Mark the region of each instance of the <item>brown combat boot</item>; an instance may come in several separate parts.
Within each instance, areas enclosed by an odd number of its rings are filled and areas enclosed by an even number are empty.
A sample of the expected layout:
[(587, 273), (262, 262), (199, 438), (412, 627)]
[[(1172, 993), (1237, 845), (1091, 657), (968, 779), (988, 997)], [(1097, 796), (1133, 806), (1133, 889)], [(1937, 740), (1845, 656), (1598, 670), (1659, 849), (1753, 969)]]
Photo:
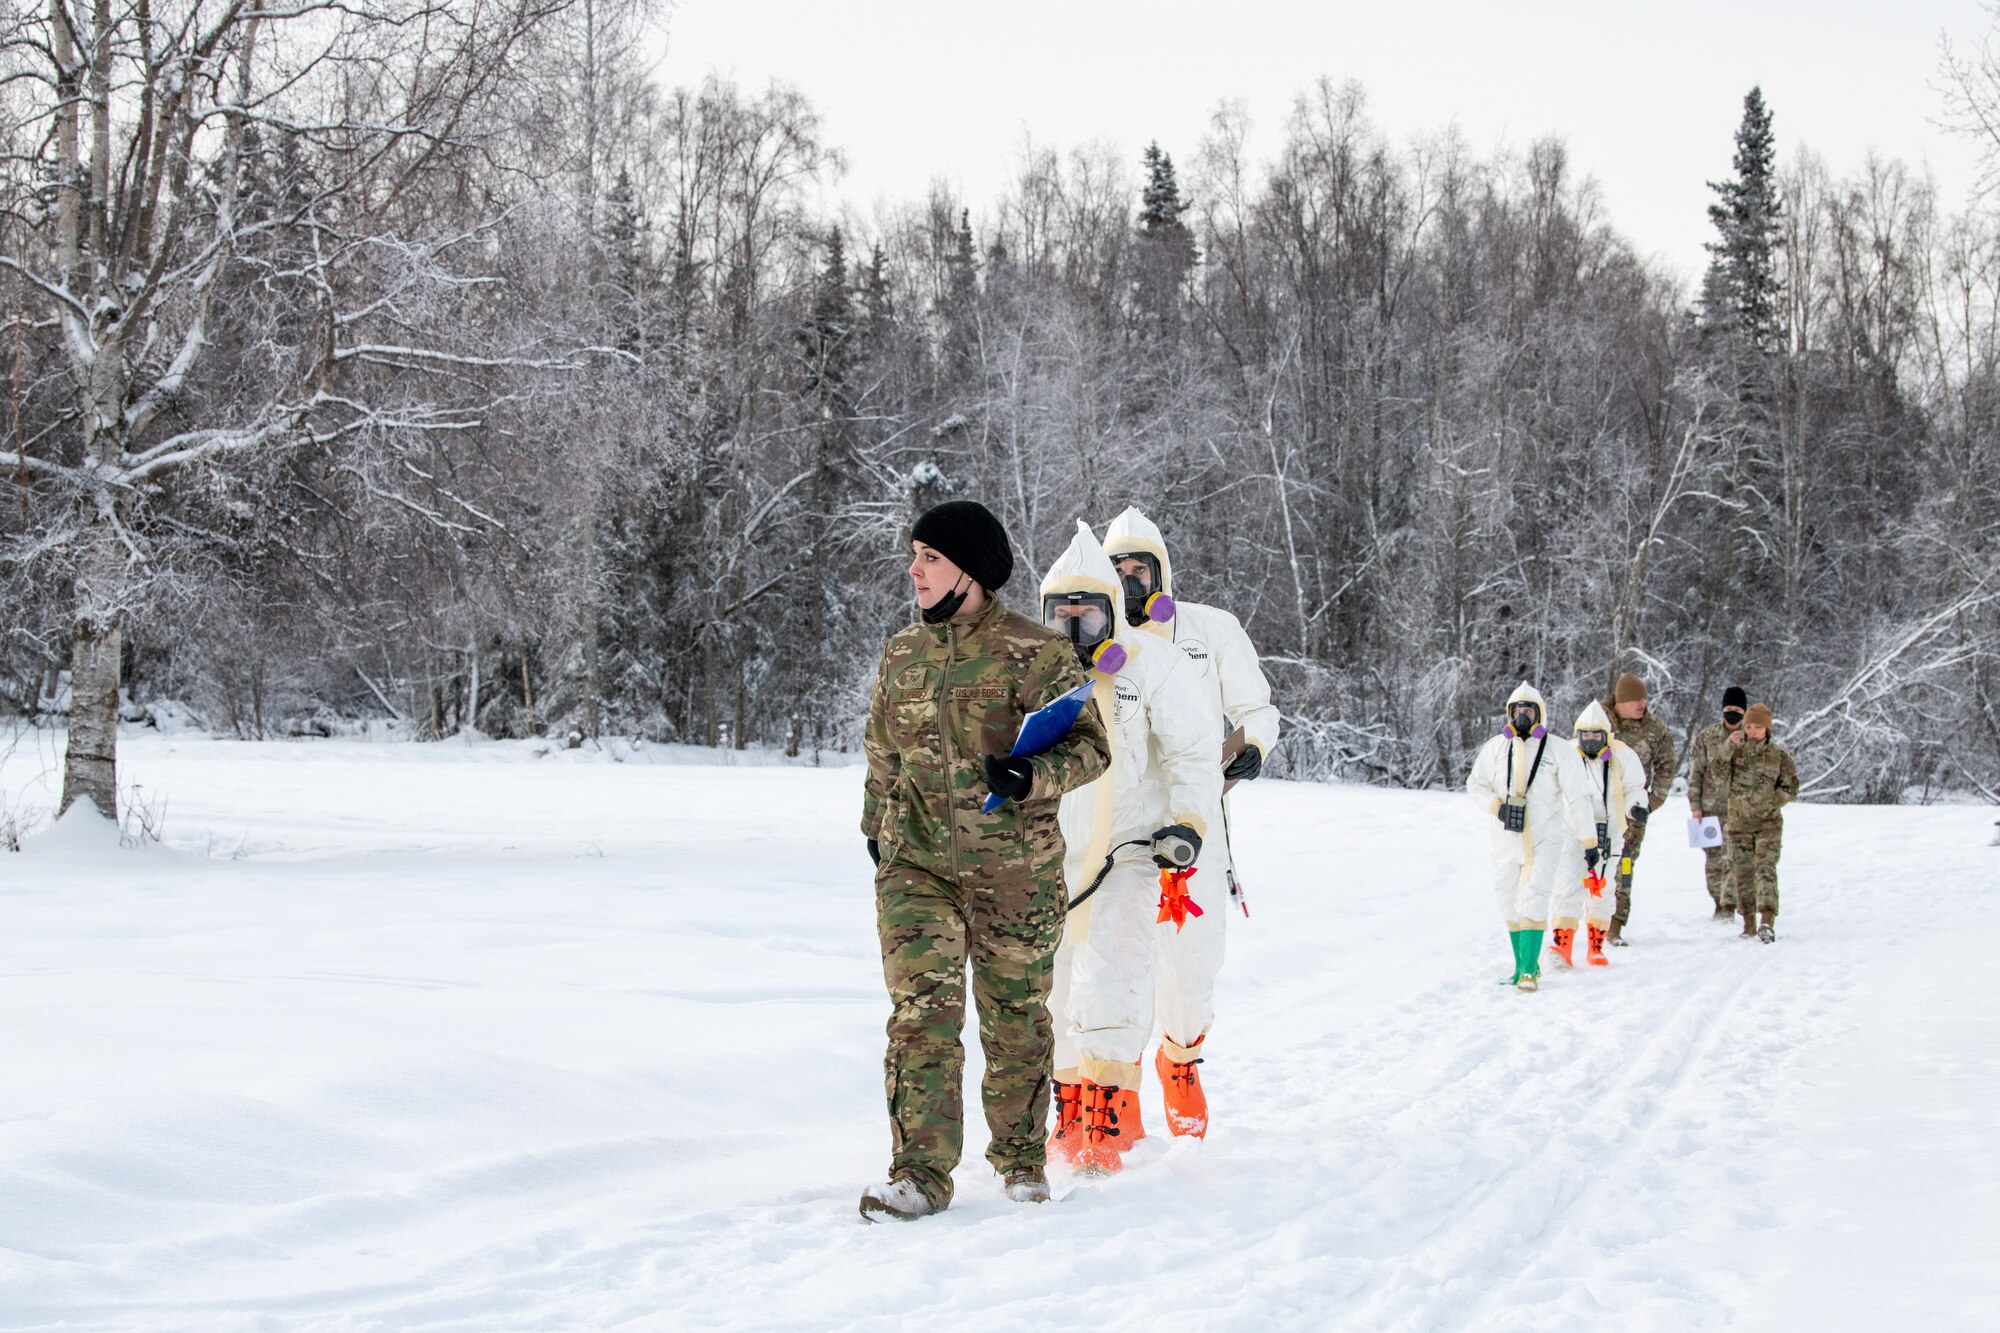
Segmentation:
[(1757, 914), (1754, 906), (1746, 903), (1740, 906), (1743, 922), (1743, 928), (1738, 938), (1754, 938), (1757, 934)]
[(1775, 934), (1774, 930), (1776, 915), (1775, 911), (1765, 911), (1760, 914), (1761, 922), (1757, 935), (1760, 941), (1768, 944), (1775, 941)]

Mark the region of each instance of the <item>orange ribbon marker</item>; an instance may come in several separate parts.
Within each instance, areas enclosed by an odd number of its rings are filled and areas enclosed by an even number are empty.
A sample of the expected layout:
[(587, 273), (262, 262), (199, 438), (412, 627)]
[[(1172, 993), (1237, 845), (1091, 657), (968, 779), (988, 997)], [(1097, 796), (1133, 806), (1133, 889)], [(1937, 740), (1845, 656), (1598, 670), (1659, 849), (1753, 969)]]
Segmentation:
[(1183, 869), (1162, 869), (1159, 878), (1162, 894), (1156, 923), (1172, 922), (1178, 931), (1182, 929), (1188, 916), (1202, 917), (1204, 911), (1191, 897), (1187, 888), (1187, 880), (1197, 872), (1196, 866)]
[(1583, 884), (1589, 892), (1592, 897), (1601, 897), (1606, 883), (1605, 877), (1601, 874), (1591, 872), (1587, 872), (1583, 878)]

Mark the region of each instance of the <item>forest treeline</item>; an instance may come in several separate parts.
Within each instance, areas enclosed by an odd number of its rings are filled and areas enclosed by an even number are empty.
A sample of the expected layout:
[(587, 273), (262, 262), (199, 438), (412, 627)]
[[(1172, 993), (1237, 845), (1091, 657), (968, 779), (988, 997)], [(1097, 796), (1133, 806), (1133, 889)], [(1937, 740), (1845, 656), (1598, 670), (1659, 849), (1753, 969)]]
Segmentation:
[(1074, 526), (1138, 504), (1167, 532), (1183, 594), (1238, 613), (1261, 649), (1287, 721), (1277, 772), (1416, 786), (1456, 784), (1517, 680), (1536, 681), (1566, 724), (1620, 669), (1640, 672), (1682, 740), (1732, 682), (1771, 703), (1812, 796), (1850, 801), (2000, 790), (2000, 217), (1945, 208), (1921, 173), (1884, 159), (1837, 171), (1782, 134), (1782, 110), (1746, 97), (1731, 177), (1713, 184), (1715, 246), (1697, 290), (1634, 251), (1557, 135), (1483, 155), (1452, 131), (1398, 140), (1371, 121), (1362, 89), (1327, 81), (1299, 93), (1275, 157), (1253, 156), (1243, 113), (1224, 106), (1200, 143), (1131, 150), (1024, 147), (1006, 192), (828, 211), (842, 158), (801, 90), (663, 86), (648, 73), (646, 11), (604, 3), (417, 3), (304, 3), (281, 14), (206, 2), (126, 12), (60, 1), (6, 20), (0, 272), (11, 402), (0, 452), (0, 712), (71, 716), (72, 788), (114, 790), (102, 718), (178, 699), (216, 728), (261, 737), (392, 715), (419, 734), (624, 736), (810, 751), (852, 748), (881, 642), (909, 618), (904, 539), (912, 513), (951, 495), (987, 503), (1016, 536), (1018, 606)]

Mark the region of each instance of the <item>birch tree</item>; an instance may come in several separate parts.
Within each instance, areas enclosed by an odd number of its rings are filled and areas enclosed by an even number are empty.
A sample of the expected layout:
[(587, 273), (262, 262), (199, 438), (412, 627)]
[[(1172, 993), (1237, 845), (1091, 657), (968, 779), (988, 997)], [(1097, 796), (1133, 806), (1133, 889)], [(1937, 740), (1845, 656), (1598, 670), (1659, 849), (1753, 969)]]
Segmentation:
[[(38, 448), (0, 450), (0, 463), (64, 495), (61, 542), (71, 571), (71, 717), (62, 806), (87, 798), (108, 814), (117, 804), (116, 737), (122, 626), (163, 572), (148, 533), (149, 514), (191, 474), (277, 449), (345, 450), (474, 427), (480, 408), (455, 390), (460, 371), (507, 362), (546, 368), (561, 358), (477, 355), (428, 338), (423, 318), (482, 281), (457, 263), (486, 240), (484, 227), (438, 234), (409, 205), (419, 183), (469, 154), (515, 45), (566, 0), (516, 0), (512, 3), (307, 0), (273, 9), (248, 1), (50, 0), (45, 10), (14, 14), (0, 49), (10, 90), (25, 106), (11, 127), (4, 202), (13, 233), (0, 265), (19, 276), (59, 334), (69, 382), (66, 429)], [(218, 296), (232, 278), (286, 317), (255, 345), (227, 345), (215, 335)]]

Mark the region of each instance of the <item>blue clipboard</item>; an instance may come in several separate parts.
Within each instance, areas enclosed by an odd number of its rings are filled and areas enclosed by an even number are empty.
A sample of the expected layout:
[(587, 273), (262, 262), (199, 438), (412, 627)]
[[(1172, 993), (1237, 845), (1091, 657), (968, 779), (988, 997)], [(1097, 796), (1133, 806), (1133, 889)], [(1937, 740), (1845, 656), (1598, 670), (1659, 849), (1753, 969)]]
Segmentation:
[[(1088, 703), (1095, 684), (1094, 680), (1066, 693), (1030, 714), (1024, 720), (1018, 737), (1010, 753), (1017, 757), (1031, 757), (1042, 754), (1053, 748), (1073, 727), (1082, 710)], [(990, 793), (983, 806), (983, 812), (990, 813), (1003, 804), (1006, 798)]]

